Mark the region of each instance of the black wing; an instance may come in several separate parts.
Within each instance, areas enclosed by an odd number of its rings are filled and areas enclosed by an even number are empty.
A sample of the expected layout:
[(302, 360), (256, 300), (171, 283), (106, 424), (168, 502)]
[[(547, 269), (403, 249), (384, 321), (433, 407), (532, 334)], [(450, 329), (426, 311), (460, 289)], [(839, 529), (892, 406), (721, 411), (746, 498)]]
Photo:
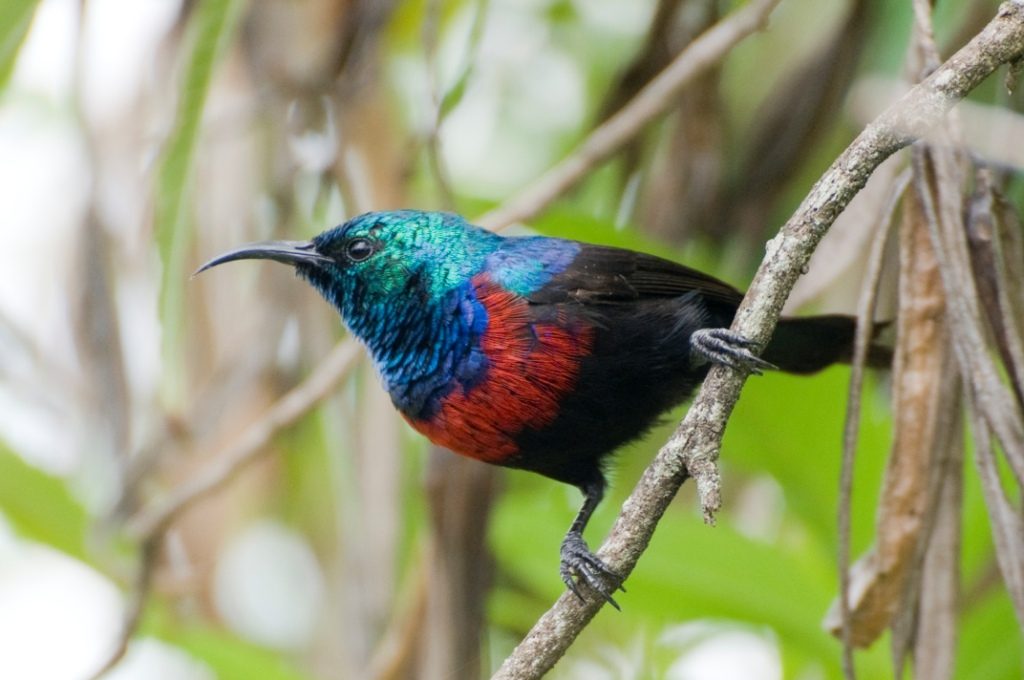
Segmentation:
[(720, 302), (735, 308), (744, 296), (741, 292), (728, 284), (711, 276), (668, 260), (651, 255), (614, 247), (581, 244), (581, 250), (566, 270), (555, 276), (544, 286), (526, 297), (533, 304), (551, 304), (575, 301), (586, 304), (615, 304), (647, 298), (672, 298), (696, 291), (706, 300)]

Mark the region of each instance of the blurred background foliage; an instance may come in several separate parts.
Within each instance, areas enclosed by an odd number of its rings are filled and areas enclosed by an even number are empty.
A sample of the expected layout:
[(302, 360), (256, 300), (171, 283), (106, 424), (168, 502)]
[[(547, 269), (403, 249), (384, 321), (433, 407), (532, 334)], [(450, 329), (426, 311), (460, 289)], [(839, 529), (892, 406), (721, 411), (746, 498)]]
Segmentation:
[[(84, 678), (115, 655), (125, 621), (139, 626), (109, 678), (471, 678), (489, 674), (563, 588), (556, 571), (559, 540), (578, 507), (577, 491), (529, 474), (493, 471), (432, 450), (397, 419), (363, 357), (350, 364), (338, 389), (272, 439), (239, 474), (179, 515), (146, 547), (132, 519), (194, 477), (263, 418), (275, 400), (311, 374), (344, 333), (333, 312), (283, 267), (237, 266), (189, 279), (199, 262), (238, 243), (264, 238), (306, 238), (364, 210), (406, 207), (449, 209), (477, 217), (535, 178), (630, 98), (696, 35), (741, 3), (708, 0), (413, 0), (406, 2), (359, 0), (5, 0), (0, 7), (0, 189), (4, 207), (0, 330), (0, 678)], [(604, 608), (551, 676), (559, 678), (840, 678), (840, 646), (821, 623), (837, 591), (837, 510), (841, 440), (849, 370), (835, 367), (811, 379), (772, 375), (750, 381), (726, 435), (722, 458), (727, 497), (717, 528), (704, 526), (686, 485), (620, 597), (621, 613)], [(769, 24), (688, 88), (673, 111), (528, 226), (539, 233), (633, 247), (686, 262), (742, 286), (762, 257), (763, 246), (826, 166), (885, 102), (884, 89), (903, 78), (913, 9), (904, 0), (783, 0)], [(1023, 667), (1020, 629), (996, 571), (993, 544), (974, 466), (967, 463), (956, 678), (1020, 678)], [(803, 311), (853, 311), (871, 228), (856, 221), (885, 200), (868, 187), (793, 295)], [(878, 374), (866, 391), (852, 515), (854, 555), (869, 548), (892, 429), (886, 377)], [(617, 457), (613, 489), (588, 534), (595, 545), (680, 412)], [(947, 56), (993, 16), (995, 1), (938, 2), (934, 20), (940, 49)], [(855, 657), (862, 678), (893, 677), (887, 636)], [(992, 81), (972, 97), (980, 104), (1019, 105)], [(1021, 184), (1010, 175), (1009, 194), (1020, 206)], [(1020, 157), (996, 160), (1020, 171)]]

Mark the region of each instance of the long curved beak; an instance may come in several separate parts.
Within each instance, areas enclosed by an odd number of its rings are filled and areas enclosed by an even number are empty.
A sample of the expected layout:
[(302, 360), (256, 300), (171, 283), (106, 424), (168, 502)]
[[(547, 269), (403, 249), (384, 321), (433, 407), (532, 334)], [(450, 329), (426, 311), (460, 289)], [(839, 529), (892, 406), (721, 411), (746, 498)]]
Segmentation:
[(306, 264), (315, 265), (333, 262), (332, 259), (317, 252), (313, 243), (309, 241), (267, 241), (249, 244), (227, 252), (212, 259), (203, 265), (193, 273), (193, 277), (208, 269), (227, 262), (246, 259), (267, 259), (291, 265)]

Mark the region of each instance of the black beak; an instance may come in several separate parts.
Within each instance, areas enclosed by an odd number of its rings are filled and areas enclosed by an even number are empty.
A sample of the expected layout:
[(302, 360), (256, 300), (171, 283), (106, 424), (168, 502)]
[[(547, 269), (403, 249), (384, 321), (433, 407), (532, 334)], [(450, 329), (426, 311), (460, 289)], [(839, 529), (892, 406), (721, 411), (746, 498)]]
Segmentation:
[(309, 241), (266, 241), (246, 245), (218, 256), (207, 262), (194, 272), (195, 276), (208, 269), (227, 262), (246, 259), (268, 259), (287, 264), (296, 265), (302, 264), (313, 265), (319, 265), (333, 262), (332, 259), (317, 252), (313, 243)]

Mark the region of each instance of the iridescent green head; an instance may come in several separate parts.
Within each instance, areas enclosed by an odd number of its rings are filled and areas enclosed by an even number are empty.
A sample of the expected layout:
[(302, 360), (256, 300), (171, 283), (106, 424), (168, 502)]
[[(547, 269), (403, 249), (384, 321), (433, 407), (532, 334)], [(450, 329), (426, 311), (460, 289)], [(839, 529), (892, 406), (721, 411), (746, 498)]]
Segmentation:
[(393, 304), (412, 296), (420, 302), (438, 297), (463, 283), (482, 267), (484, 259), (500, 245), (501, 237), (468, 224), (460, 216), (448, 213), (414, 211), (368, 212), (314, 238), (312, 243), (315, 250), (333, 261), (333, 266), (298, 267), (299, 274), (306, 278), (336, 305), (351, 324), (350, 314), (358, 314), (362, 308), (349, 303), (371, 304)]

